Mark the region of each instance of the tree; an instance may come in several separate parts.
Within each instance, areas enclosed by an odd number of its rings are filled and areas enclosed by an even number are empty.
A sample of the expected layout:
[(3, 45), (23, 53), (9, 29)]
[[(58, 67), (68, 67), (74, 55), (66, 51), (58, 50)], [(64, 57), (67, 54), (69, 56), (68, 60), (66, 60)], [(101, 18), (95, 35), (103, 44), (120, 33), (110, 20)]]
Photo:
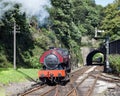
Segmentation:
[(94, 0), (73, 0), (74, 11), (73, 12), (73, 22), (81, 29), (79, 29), (83, 36), (85, 35), (89, 35), (89, 37), (93, 37), (94, 33), (94, 28), (98, 26), (99, 26), (100, 22), (100, 17), (101, 19), (100, 14), (100, 12), (102, 8), (103, 7), (99, 6), (96, 5)]
[(50, 13), (51, 14), (52, 26), (52, 30), (55, 31), (56, 35), (61, 42), (67, 47), (69, 48), (70, 31), (69, 29), (70, 27), (71, 19), (70, 15), (72, 14), (70, 12), (71, 8), (71, 4), (69, 0), (59, 0), (61, 1), (55, 0), (50, 1), (52, 2), (53, 7)]
[(31, 34), (29, 28), (29, 24), (27, 22), (25, 13), (21, 13), (19, 9), (20, 7), (20, 5), (19, 4), (15, 4), (13, 8), (14, 9), (8, 9), (10, 10), (6, 11), (1, 20), (2, 21), (4, 25), (2, 27), (1, 25), (1, 30), (0, 34), (1, 38), (0, 39), (0, 44), (1, 42), (4, 48), (7, 60), (12, 63), (13, 61), (13, 29), (14, 23), (15, 21), (17, 25), (18, 25), (20, 29), (19, 28), (20, 33), (16, 35), (17, 37), (17, 64), (20, 64), (17, 66), (20, 66), (24, 64), (28, 65), (29, 67), (30, 65), (27, 60), (28, 59), (29, 59), (31, 55), (32, 57), (31, 50), (33, 47), (33, 42)]
[(103, 12), (104, 16), (104, 20), (103, 18), (101, 29), (105, 30), (105, 33), (102, 35), (106, 36), (106, 35), (110, 36), (111, 40), (115, 40), (120, 39), (120, 10), (118, 9), (120, 5), (120, 1), (119, 0), (115, 0), (117, 1), (112, 4), (109, 4), (105, 9)]

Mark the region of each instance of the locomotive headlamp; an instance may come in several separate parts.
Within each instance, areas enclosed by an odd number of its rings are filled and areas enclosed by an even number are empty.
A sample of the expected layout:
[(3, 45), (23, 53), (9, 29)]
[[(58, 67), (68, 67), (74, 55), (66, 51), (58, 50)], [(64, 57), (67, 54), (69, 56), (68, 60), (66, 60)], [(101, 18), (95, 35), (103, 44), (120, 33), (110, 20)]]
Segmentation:
[(59, 61), (57, 57), (58, 56), (52, 55), (54, 54), (50, 54), (46, 56), (44, 60), (44, 62), (45, 66), (49, 69), (56, 69), (54, 68), (58, 67)]

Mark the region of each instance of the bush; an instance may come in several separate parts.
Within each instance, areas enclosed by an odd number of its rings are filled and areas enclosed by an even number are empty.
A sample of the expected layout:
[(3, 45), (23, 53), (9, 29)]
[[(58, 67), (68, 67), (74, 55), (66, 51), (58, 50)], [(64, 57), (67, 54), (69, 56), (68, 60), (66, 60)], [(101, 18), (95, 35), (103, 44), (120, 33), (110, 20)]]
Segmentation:
[(32, 65), (30, 65), (34, 67), (32, 68), (36, 68), (41, 69), (42, 66), (39, 62), (39, 58), (37, 57), (32, 57), (31, 56), (30, 61)]
[(4, 54), (0, 54), (0, 67), (6, 68), (10, 67), (14, 67), (12, 65), (7, 59)]
[(112, 68), (114, 70), (118, 73), (120, 73), (120, 55), (116, 54), (117, 55), (110, 55), (109, 58), (110, 65)]

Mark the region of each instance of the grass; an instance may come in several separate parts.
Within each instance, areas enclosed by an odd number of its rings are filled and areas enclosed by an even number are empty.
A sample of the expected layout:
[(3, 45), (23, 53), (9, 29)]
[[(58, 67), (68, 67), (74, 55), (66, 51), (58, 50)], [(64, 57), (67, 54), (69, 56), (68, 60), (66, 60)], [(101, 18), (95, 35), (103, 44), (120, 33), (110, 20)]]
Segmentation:
[(114, 54), (110, 55), (109, 56), (109, 61), (112, 68), (118, 73), (120, 73), (120, 55), (118, 54), (112, 55)]
[(19, 69), (15, 70), (11, 68), (6, 69), (4, 68), (0, 68), (0, 83), (4, 84), (8, 84), (14, 82), (20, 82), (29, 80), (32, 81), (30, 80), (34, 80), (39, 76), (37, 74), (39, 69)]

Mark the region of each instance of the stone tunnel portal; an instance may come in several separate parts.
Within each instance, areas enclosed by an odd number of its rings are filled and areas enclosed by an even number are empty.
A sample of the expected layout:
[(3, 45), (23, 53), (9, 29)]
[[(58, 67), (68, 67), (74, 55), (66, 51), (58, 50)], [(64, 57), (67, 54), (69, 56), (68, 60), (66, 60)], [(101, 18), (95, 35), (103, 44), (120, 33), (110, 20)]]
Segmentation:
[(105, 59), (105, 54), (99, 50), (94, 50), (88, 54), (86, 58), (86, 62), (87, 64), (86, 63), (87, 66), (92, 65), (104, 65)]

